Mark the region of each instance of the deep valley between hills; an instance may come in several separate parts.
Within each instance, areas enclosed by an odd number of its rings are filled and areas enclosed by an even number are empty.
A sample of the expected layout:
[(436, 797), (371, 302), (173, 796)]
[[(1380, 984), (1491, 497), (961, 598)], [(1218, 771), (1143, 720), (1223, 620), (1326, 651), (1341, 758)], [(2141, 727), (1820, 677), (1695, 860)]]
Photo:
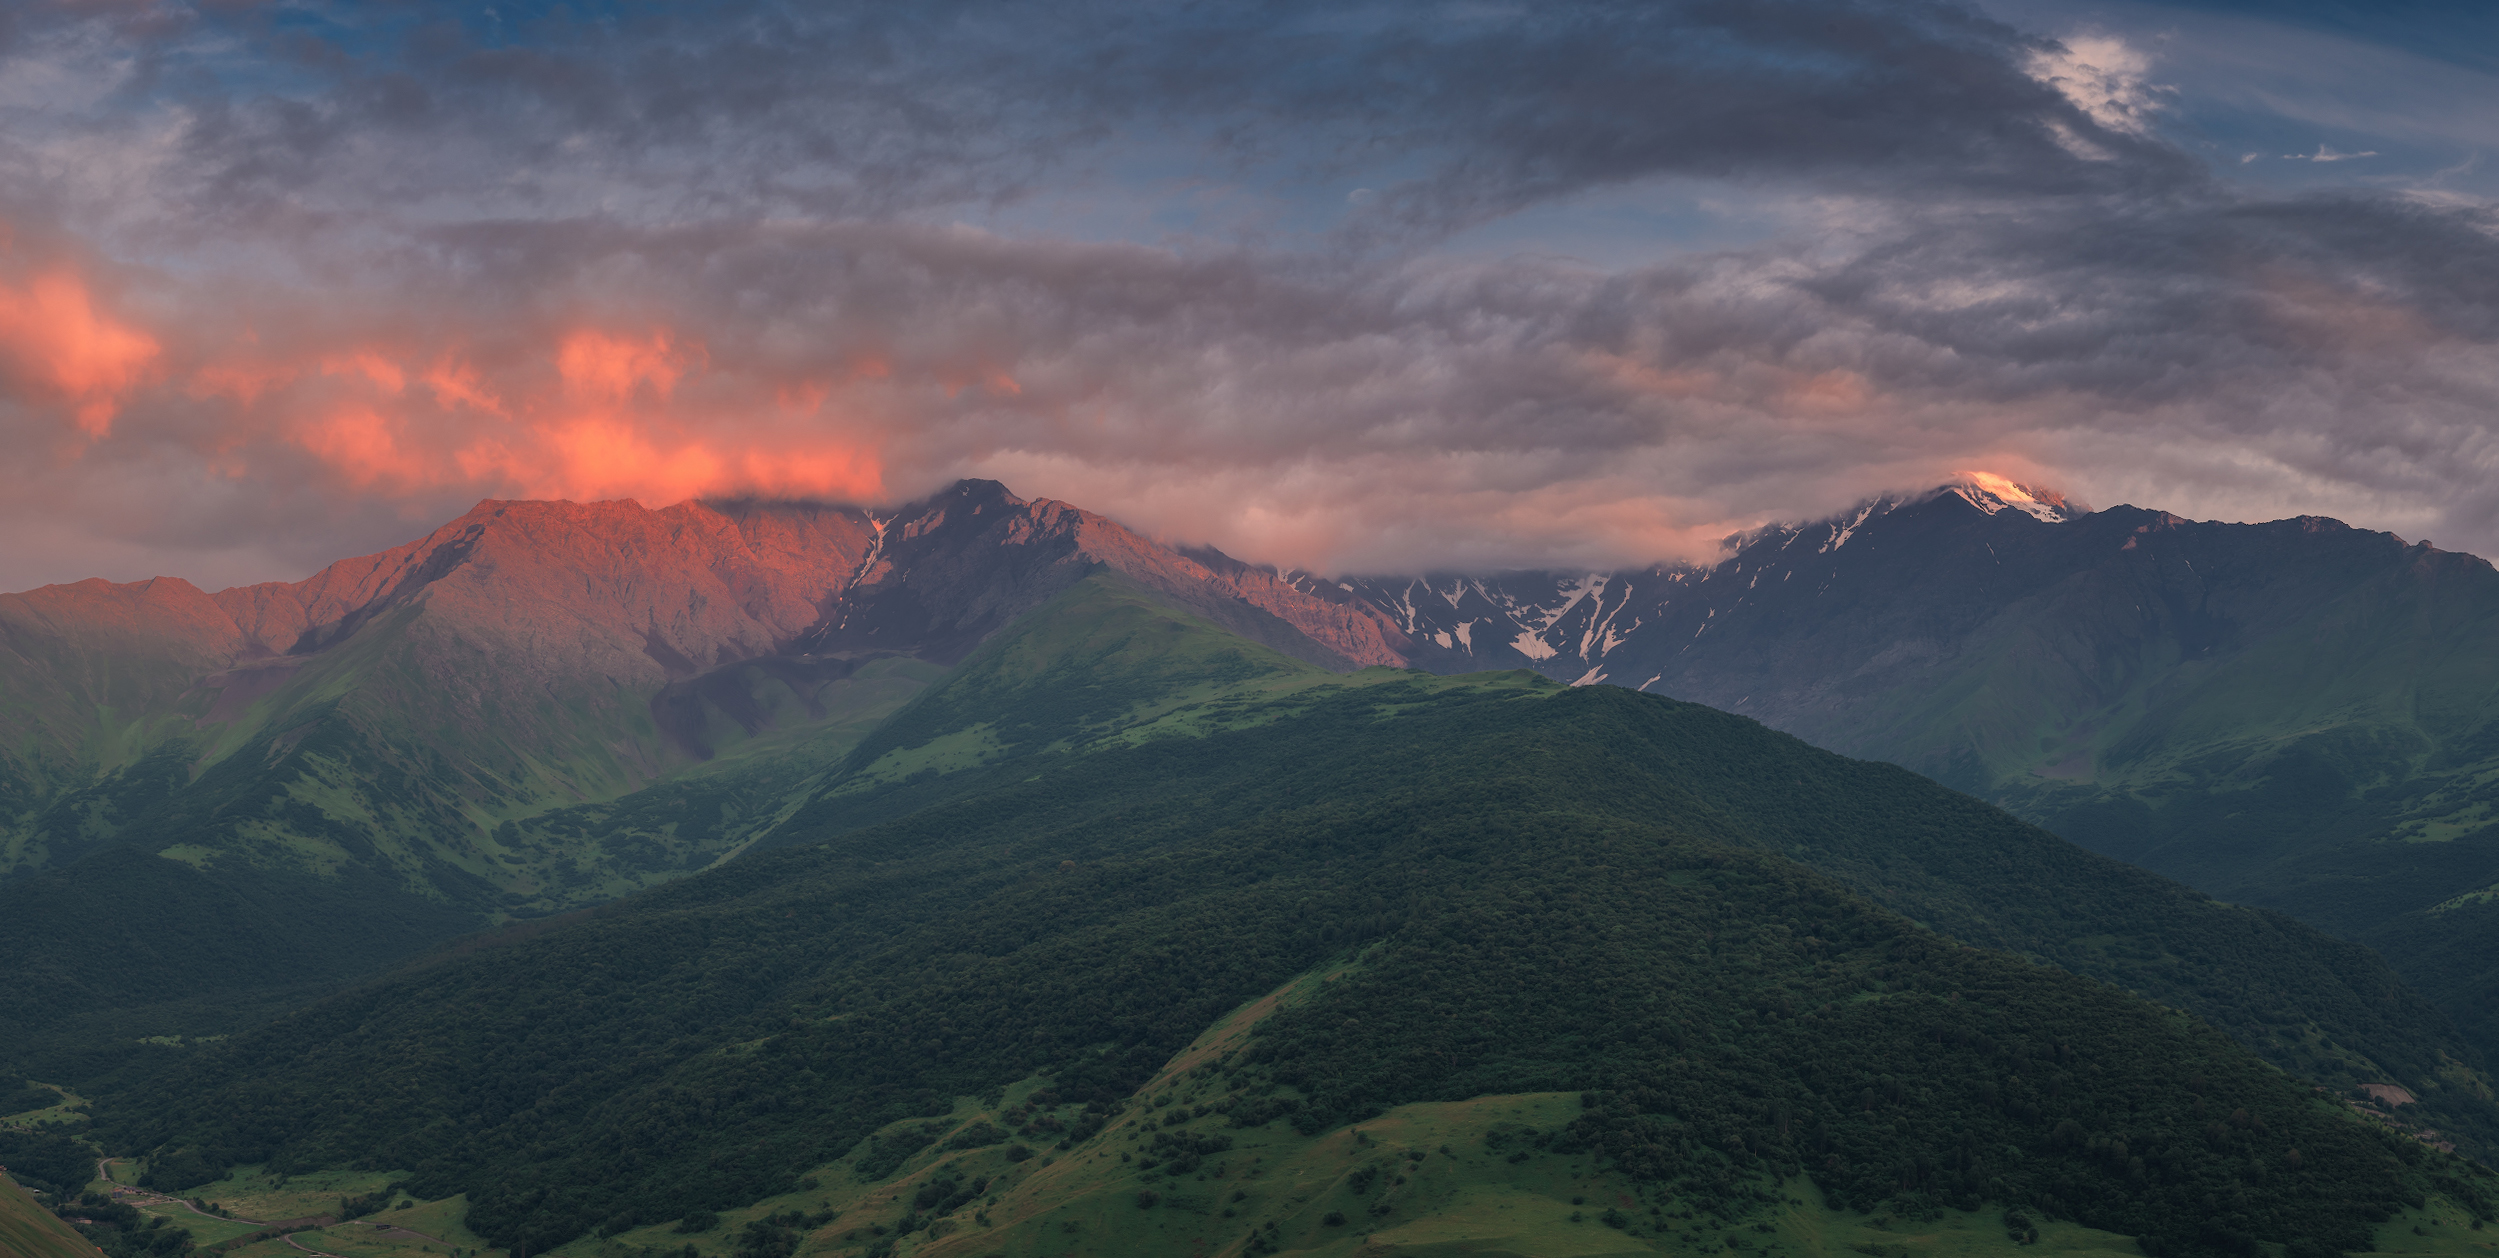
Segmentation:
[[(0, 597), (0, 949), (15, 980), (0, 995), (1, 1164), (56, 1209), (0, 1216), (28, 1253), (597, 1256), (1462, 1254), (2471, 1253), (2499, 1244), (2499, 1103), (2492, 1086), (2483, 779), (2499, 774), (2490, 565), (2319, 522), (2226, 527), (1952, 491), (1735, 542), (1715, 569), (1331, 583), (1159, 545), (1097, 516), (970, 482), (889, 516), (817, 505), (488, 503), (424, 540), (284, 587), (66, 586)], [(117, 1204), (96, 1158), (132, 1183), (200, 1206)]]

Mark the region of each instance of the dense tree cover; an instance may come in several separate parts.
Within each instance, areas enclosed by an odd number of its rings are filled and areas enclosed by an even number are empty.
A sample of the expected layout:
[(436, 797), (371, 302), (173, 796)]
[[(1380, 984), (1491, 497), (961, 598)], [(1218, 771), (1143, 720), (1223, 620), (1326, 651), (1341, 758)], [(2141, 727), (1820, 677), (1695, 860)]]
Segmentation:
[[(1945, 852), (2034, 833), (1906, 773), (1851, 765), (1717, 712), (1622, 692), (1428, 685), (1419, 679), (1300, 697), (1291, 715), (1224, 733), (1025, 757), (981, 774), (985, 787), (817, 844), (763, 853), (513, 944), (448, 959), (203, 1050), (174, 1074), (122, 1082), (100, 1099), (106, 1137), (131, 1148), (201, 1147), (212, 1160), (409, 1167), (423, 1195), (471, 1194), (470, 1224), (497, 1242), (544, 1247), (621, 1219), (654, 1223), (773, 1195), (883, 1126), (1043, 1071), (1068, 1101), (1113, 1105), (1214, 1019), (1335, 953), (1386, 939), (1370, 961), (1439, 972), (1407, 998), (1351, 984), (1276, 1027), (1257, 1067), (1304, 1081), (1314, 1113), (1339, 1121), (1400, 1096), (1378, 1070), (1321, 1064), (1448, 1058), (1414, 1077), (1430, 1089), (1536, 1086), (1623, 1093), (1632, 1125), (1655, 1112), (1646, 1095), (1716, 1081), (1670, 1112), (1725, 1157), (1726, 1124), (1753, 1158), (1806, 1167), (1842, 1198), (2006, 1192), (2049, 1209), (2169, 1228), (2185, 1192), (2210, 1195), (2256, 1236), (2310, 1224), (2336, 1239), (2434, 1181), (2375, 1134), (2288, 1084), (2222, 1037), (2090, 981), (1939, 941), (1792, 863), (1729, 845), (1772, 842), (1761, 794), (1791, 800), (1799, 832), (1927, 835)], [(2160, 1196), (2089, 1169), (2115, 1138), (2162, 1175)], [(2198, 1135), (2243, 1108), (2268, 1124), (2261, 1140)], [(1741, 780), (1748, 756), (1765, 779), (1751, 797), (1711, 775)], [(1885, 1150), (1913, 1152), (1929, 1168), (1906, 1178)], [(1985, 1039), (1945, 1044), (1936, 1028), (1975, 1025)], [(1902, 1079), (1919, 1061), (1946, 1063), (1940, 1078)], [(1787, 1105), (1783, 1145), (1760, 1134)], [(2224, 911), (2178, 895), (2173, 912)], [(2185, 1251), (2228, 1242), (2183, 1234)]]
[[(373, 827), (332, 814), (288, 787), (306, 759), (354, 760), (369, 753), (361, 733), (314, 711), (308, 729), (285, 737), (272, 732), (189, 781), (187, 767), (209, 749), (195, 742), (175, 741), (116, 778), (115, 783), (170, 757), (169, 774), (187, 790), (98, 785), (114, 794), (115, 840), (74, 861), (0, 881), (0, 950), (21, 977), (0, 994), (0, 1029), (26, 1036), (98, 1011), (171, 1004), (196, 997), (288, 992), (363, 977), (453, 935), (484, 925), (485, 889), (476, 877), (435, 859), (422, 872), (468, 896), (418, 895), (382, 853)], [(376, 764), (362, 787), (378, 806), (404, 811), (415, 823), (453, 834), (468, 829), (465, 818), (427, 791), (423, 765)], [(176, 846), (193, 852), (197, 865), (155, 855)], [(211, 1015), (191, 1019), (191, 1030), (229, 1025)]]
[(258, 1022), (323, 990), (372, 975), (500, 917), (534, 917), (604, 900), (706, 864), (779, 815), (788, 795), (818, 773), (935, 666), (889, 663), (881, 693), (835, 713), (807, 735), (616, 798), (540, 811), (498, 825), (486, 843), (473, 814), (524, 808), (545, 783), (499, 756), (466, 763), (414, 754), (392, 722), (315, 701), (233, 749), (200, 732), (167, 740), (134, 763), (81, 788), (55, 793), (24, 818), (8, 809), (39, 802), (0, 773), (0, 827), (15, 819), (49, 839), (50, 866), (0, 874), (0, 953), (19, 980), (0, 989), (0, 1074), (16, 1068), (64, 1079), (115, 1068), (142, 1036), (216, 1034)]
[(139, 1183), (141, 1187), (169, 1192), (173, 1192), (218, 1178), (223, 1172), (223, 1168), (212, 1164), (196, 1145), (159, 1150), (147, 1163)]
[(125, 844), (75, 862), (0, 883), (0, 955), (9, 959), (12, 981), (0, 990), (0, 1069), (67, 1081), (154, 1051), (136, 1041), (146, 1036), (217, 1034), (257, 1022), (326, 989), (371, 973), (479, 922), (475, 915), (414, 896), (360, 866), (347, 866), (335, 877), (228, 864), (204, 870)]
[(2364, 934), (2362, 938), (2391, 958), (2401, 958), (2407, 980), (2444, 1008), (2455, 1009), (2462, 1030), (2480, 1044), (2499, 1044), (2499, 903), (2487, 898), (2471, 898), (2434, 909), (2405, 913)]
[(41, 1124), (31, 1128), (0, 1128), (0, 1166), (6, 1166), (13, 1177), (33, 1188), (56, 1195), (69, 1193), (90, 1181), (96, 1168), (93, 1152), (73, 1136), (66, 1124)]
[(2154, 798), (2041, 790), (2006, 795), (2007, 803), (2065, 836), (2251, 903), (2270, 905), (2376, 949), (2407, 984), (2448, 1015), (2486, 1060), (2499, 1050), (2499, 1018), (2493, 1018), (2495, 920), (2486, 903), (2453, 912), (2434, 909), (2463, 891), (2499, 884), (2499, 827), (2483, 826), (2439, 842), (2391, 841), (2423, 837), (2425, 818), (2472, 824), (2499, 802), (2499, 780), (2485, 771), (2499, 748), (2499, 722), (2432, 754), (2423, 746), (2381, 737), (2383, 730), (2329, 728), (2289, 739), (2255, 765), (2195, 765), (2185, 780)]
[(2074, 846), (1970, 797), (1939, 790), (1894, 765), (1831, 758), (1794, 739), (1752, 731), (1747, 719), (1688, 705), (1672, 720), (1636, 719), (1628, 706), (1596, 718), (1621, 749), (1658, 767), (1651, 774), (1608, 785), (1624, 810), (1675, 806), (1654, 784), (1672, 782), (1706, 801), (1727, 839), (1775, 852), (1839, 877), (1885, 906), (1961, 941), (2022, 953), (2197, 1013), (2283, 1068), (2345, 1092), (2358, 1083), (2398, 1081), (2420, 1097), (2439, 1125), (2485, 1156), (2499, 1149), (2499, 1110), (2455, 1076), (2484, 1066), (2482, 1055), (2440, 1012), (2369, 951), (2268, 910), (2223, 904), (2165, 878)]
[[(1581, 778), (1587, 805), (1645, 815), (1667, 808), (1690, 824), (1716, 823), (1718, 838), (1771, 850), (1842, 877), (1880, 903), (1963, 940), (2020, 952), (2199, 1013), (2279, 1066), (2346, 1092), (2360, 1083), (2399, 1082), (2421, 1099), (2425, 1121), (2485, 1158), (2499, 1152), (2499, 1111), (2487, 1098), (2483, 1056), (2449, 1021), (2370, 952), (2276, 913), (2216, 903), (2189, 888), (2077, 847), (1970, 798), (1935, 789), (1884, 763), (1837, 761), (1796, 740), (1766, 735), (1748, 719), (1687, 707), (1675, 721), (1628, 721), (1602, 703), (1589, 729), (1521, 729), (1546, 758), (1636, 752), (1644, 771)], [(1096, 581), (991, 642), (950, 682), (931, 690), (864, 742), (851, 759), (854, 775), (876, 757), (927, 743), (955, 730), (978, 728), (1004, 747), (1003, 761), (982, 772), (918, 773), (904, 780), (840, 782), (793, 819), (792, 834), (818, 834), (883, 820), (1022, 775), (1030, 753), (1118, 726), (1123, 713), (1152, 712), (1207, 693), (1206, 678), (1283, 677), (1307, 667), (1219, 634), (1178, 632), (1180, 621), (1114, 583)], [(1290, 703), (1219, 690), (1201, 705), (1215, 721), (1252, 719)]]
[(98, 1193), (86, 1192), (73, 1201), (58, 1202), (54, 1209), (81, 1235), (96, 1246), (106, 1258), (184, 1258), (194, 1252), (195, 1243), (189, 1231), (169, 1224), (164, 1217), (146, 1214)]
[[(1363, 1119), (1393, 1104), (1599, 1083), (1582, 1118), (1536, 1143), (1557, 1152), (1591, 1152), (1705, 1210), (1738, 1219), (1759, 1193), (1751, 1181), (1810, 1173), (1833, 1203), (1922, 1215), (2004, 1201), (2146, 1239), (2152, 1252), (2255, 1252), (2254, 1241), (2299, 1242), (2307, 1253), (2369, 1248), (2370, 1228), (2432, 1187), (2489, 1215), (2492, 1177), (2351, 1116), (2311, 1087), (2254, 1065), (2242, 1049), (2204, 1023), (2105, 986), (1935, 937), (1775, 858), (1658, 837), (1648, 830), (1542, 818), (1504, 845), (1545, 867), (1438, 889), (1410, 921), (1313, 1002), (1275, 1015), (1238, 1065), (1246, 1093), (1263, 1077), (1308, 1097), (1295, 1121), (1309, 1131)], [(1502, 820), (1478, 827), (1479, 841), (1502, 842)]]

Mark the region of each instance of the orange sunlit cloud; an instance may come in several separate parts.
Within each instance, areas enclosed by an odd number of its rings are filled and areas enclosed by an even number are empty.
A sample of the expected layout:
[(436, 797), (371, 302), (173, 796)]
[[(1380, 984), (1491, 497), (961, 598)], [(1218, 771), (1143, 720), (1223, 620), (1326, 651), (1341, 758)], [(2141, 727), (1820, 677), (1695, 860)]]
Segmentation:
[(69, 407), (76, 426), (91, 436), (106, 436), (125, 396), (160, 352), (156, 340), (98, 310), (82, 277), (63, 266), (37, 275), (20, 288), (0, 284), (0, 349), (19, 380)]
[(685, 371), (684, 359), (673, 349), (669, 334), (661, 331), (642, 341), (590, 330), (581, 330), (564, 337), (557, 358), (558, 369), (568, 391), (578, 396), (609, 400), (624, 400), (646, 383), (657, 396), (668, 397)]
[(301, 373), (293, 368), (251, 363), (218, 363), (203, 367), (192, 373), (188, 390), (194, 398), (224, 396), (248, 406), (270, 391), (295, 379)]
[(422, 379), (439, 400), (496, 416), (507, 414), (502, 401), (487, 390), (475, 368), (467, 364), (446, 358), (430, 368)]
[(454, 460), (464, 479), (506, 485), (523, 497), (583, 500), (629, 496), (654, 505), (723, 492), (754, 492), (780, 496), (874, 499), (883, 492), (881, 459), (871, 450), (825, 441), (810, 441), (789, 449), (744, 448), (731, 453), (701, 438), (671, 438), (617, 419), (590, 417), (530, 427), (480, 440), (458, 452)]
[(317, 459), (344, 487), (363, 493), (414, 494), (466, 488), (483, 495), (584, 500), (629, 497), (656, 506), (700, 496), (744, 493), (873, 501), (885, 493), (883, 441), (842, 406), (845, 390), (880, 387), (891, 369), (838, 374), (834, 381), (716, 368), (700, 344), (664, 328), (638, 336), (579, 328), (501, 343), (492, 374), (459, 349), (366, 343), (313, 351), (286, 363), (257, 340), (250, 361), (206, 363), (190, 371), (185, 387), (190, 397), (226, 397), (240, 406), (216, 444), (231, 448), (243, 433), (275, 438)]
[(425, 480), (423, 466), (402, 452), (390, 421), (374, 411), (361, 409), (339, 413), (306, 426), (295, 435), (298, 443), (344, 474), (351, 485), (362, 490), (384, 481), (407, 483)]
[(739, 463), (744, 483), (768, 495), (792, 497), (824, 497), (861, 501), (875, 499), (884, 493), (882, 462), (872, 451), (833, 447), (821, 447), (802, 450), (772, 452), (748, 450)]
[(406, 390), (407, 371), (382, 353), (371, 350), (360, 351), (327, 359), (323, 364), (324, 373), (337, 376), (359, 376), (386, 393), (397, 394)]
[(685, 442), (663, 447), (633, 425), (590, 417), (539, 431), (540, 444), (559, 456), (554, 464), (537, 474), (535, 497), (598, 497), (642, 487), (665, 501), (692, 497), (724, 480), (720, 458), (700, 442)]

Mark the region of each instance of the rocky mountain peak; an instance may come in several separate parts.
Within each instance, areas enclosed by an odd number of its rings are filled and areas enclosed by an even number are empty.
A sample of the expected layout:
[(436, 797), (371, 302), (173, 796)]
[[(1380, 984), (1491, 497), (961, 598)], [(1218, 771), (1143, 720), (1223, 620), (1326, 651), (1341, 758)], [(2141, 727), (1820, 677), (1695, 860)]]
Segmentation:
[(2070, 502), (2064, 494), (2057, 490), (2018, 483), (2008, 478), (1985, 472), (1966, 472), (1932, 492), (1931, 496), (1954, 495), (1990, 516), (2010, 509), (2048, 523), (2066, 523), (2088, 514), (2088, 510)]

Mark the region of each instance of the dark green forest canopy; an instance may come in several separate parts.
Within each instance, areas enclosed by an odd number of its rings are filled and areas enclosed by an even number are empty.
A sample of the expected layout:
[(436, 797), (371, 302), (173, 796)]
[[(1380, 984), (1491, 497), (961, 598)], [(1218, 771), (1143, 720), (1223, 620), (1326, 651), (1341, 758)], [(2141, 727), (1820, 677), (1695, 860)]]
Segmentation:
[[(1696, 705), (1657, 706), (1642, 696), (1592, 687), (1570, 692), (1562, 709), (1522, 715), (1509, 736), (1545, 786), (1570, 789), (1578, 807), (1625, 817), (1673, 816), (1687, 830), (1778, 853), (1839, 877), (1876, 902), (1954, 938), (2047, 961), (2199, 1014), (2282, 1068), (2347, 1094), (2361, 1084), (2397, 1082), (2421, 1099), (2421, 1120), (2486, 1158), (2499, 1149), (2499, 1112), (2486, 1097), (2482, 1055), (2442, 1012), (2407, 987), (2376, 955), (2275, 912), (2219, 903), (2167, 879), (2093, 853), (1889, 764), (1838, 758), (1745, 719)], [(838, 783), (791, 821), (790, 832), (809, 836), (876, 821), (1017, 775), (1019, 756), (1148, 716), (1169, 728), (1174, 694), (1197, 700), (1202, 721), (1247, 723), (1298, 710), (1287, 686), (1317, 671), (1176, 615), (1111, 576), (1092, 580), (1003, 634), (860, 746), (855, 766), (971, 727), (989, 731), (1007, 753), (990, 772), (919, 773), (903, 781)], [(1264, 680), (1208, 694), (1207, 678)]]
[[(2203, 967), (2196, 979), (2246, 1003), (2303, 985), (2348, 993), (2347, 1043), (2386, 1036), (2396, 1055), (2408, 1009), (2351, 985), (2367, 958), (2286, 924), (2148, 879), (2086, 885), (2120, 868), (2079, 854), (2027, 868), (2024, 848), (2057, 841), (1907, 773), (1807, 749), (1739, 717), (1617, 690), (1378, 679), (1297, 693), (1231, 727), (1131, 744), (1021, 738), (1011, 754), (885, 791), (880, 809), (904, 815), (847, 831), (829, 806), (811, 822), (831, 837), (751, 856), (508, 947), (450, 958), (202, 1050), (165, 1075), (123, 1077), (100, 1097), (101, 1130), (129, 1148), (199, 1149), (207, 1161), (409, 1168), (426, 1195), (470, 1193), (472, 1227), (537, 1250), (617, 1218), (663, 1220), (784, 1190), (880, 1126), (1042, 1072), (1099, 1113), (1217, 1018), (1329, 958), (1367, 948), (1358, 978), (1278, 1020), (1244, 1064), (1307, 1098), (1303, 1119), (1357, 1120), (1379, 1107), (1435, 1097), (1552, 1088), (1599, 1092), (1574, 1137), (1639, 1173), (1715, 1192), (1720, 1175), (1802, 1169), (1838, 1201), (2012, 1201), (2220, 1253), (2248, 1237), (2349, 1246), (2393, 1207), (2437, 1190), (2486, 1213), (2488, 1188), (2465, 1166), (2353, 1119), (2223, 1035), (2092, 980), (1948, 941), (1868, 902), (1868, 890), (1963, 938), (2060, 960), (2076, 935), (2122, 936)], [(2187, 966), (2143, 964), (2146, 993), (2194, 1008)], [(1117, 655), (1094, 656), (1034, 688), (1112, 684)], [(2321, 1023), (2346, 1015), (2323, 999), (2301, 1013)]]
[(2158, 875), (2081, 849), (1981, 801), (1944, 789), (1893, 765), (1833, 757), (1741, 718), (1694, 705), (1678, 706), (1672, 719), (1649, 718), (1632, 697), (1574, 691), (1571, 699), (1604, 709), (1604, 738), (1650, 773), (1593, 782), (1627, 815), (1674, 805), (1653, 783), (1677, 783), (1722, 824), (1718, 837), (1776, 852), (1838, 877), (1879, 903), (1960, 941), (2024, 954), (2196, 1013), (2277, 1065), (2345, 1092), (2361, 1083), (2400, 1081), (2437, 1113), (2437, 1124), (2486, 1152), (2499, 1146), (2499, 1116), (2463, 1075), (2484, 1069), (2481, 1055), (2441, 1012), (2403, 983), (2375, 954), (2273, 911), (2220, 903)]

